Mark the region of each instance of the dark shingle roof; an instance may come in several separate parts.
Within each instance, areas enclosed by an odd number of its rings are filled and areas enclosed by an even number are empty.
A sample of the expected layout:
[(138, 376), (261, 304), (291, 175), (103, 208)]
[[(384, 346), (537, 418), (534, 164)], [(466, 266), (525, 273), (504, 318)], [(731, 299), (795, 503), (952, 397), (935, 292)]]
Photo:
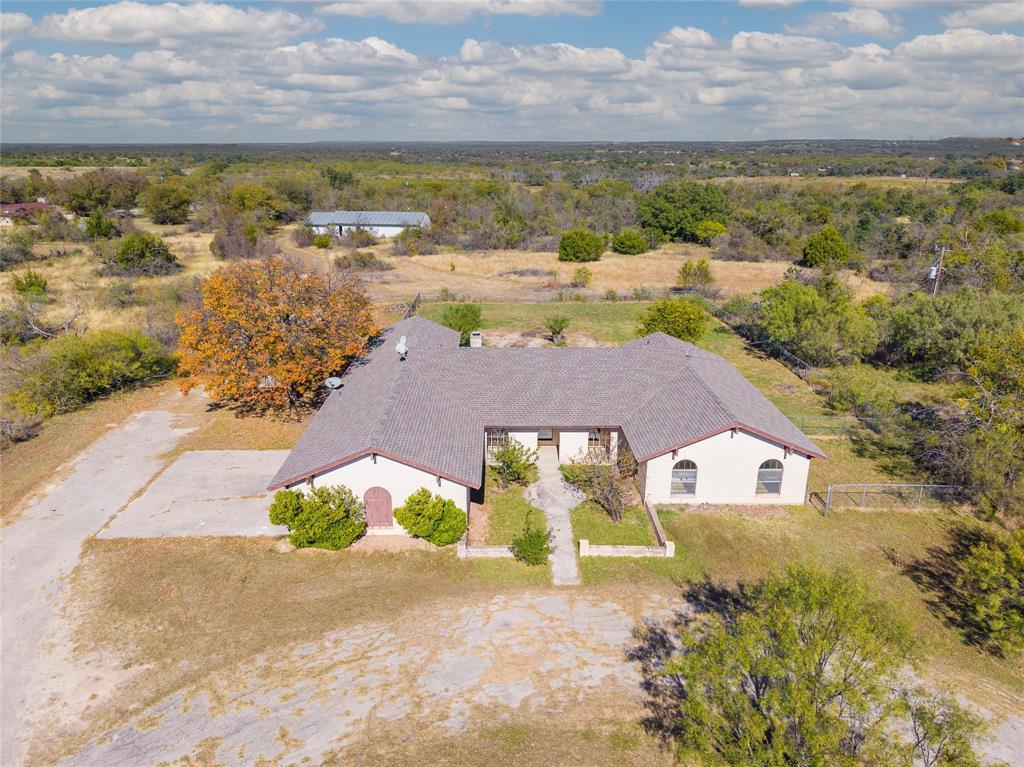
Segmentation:
[[(386, 455), (473, 487), (481, 483), (485, 427), (621, 427), (638, 459), (644, 460), (732, 427), (741, 427), (811, 456), (824, 454), (733, 367), (722, 358), (659, 332), (618, 348), (563, 349), (459, 348), (459, 333), (415, 316), (386, 329), (370, 351), (344, 374), (342, 389), (332, 392), (272, 482), (272, 487), (287, 485), (368, 452)], [(393, 347), (404, 334), (410, 354), (401, 362)]]

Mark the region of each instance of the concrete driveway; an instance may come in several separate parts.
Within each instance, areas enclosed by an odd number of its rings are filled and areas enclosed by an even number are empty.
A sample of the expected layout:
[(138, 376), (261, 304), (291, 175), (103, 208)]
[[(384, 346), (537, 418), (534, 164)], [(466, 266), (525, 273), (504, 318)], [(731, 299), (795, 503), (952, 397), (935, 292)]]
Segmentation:
[(257, 536), (286, 534), (288, 529), (271, 525), (267, 517), (272, 495), (266, 491), (266, 486), (285, 458), (287, 451), (226, 450), (186, 452), (151, 482), (142, 495), (133, 501), (99, 532), (98, 538), (169, 537), (204, 535), (219, 536)]

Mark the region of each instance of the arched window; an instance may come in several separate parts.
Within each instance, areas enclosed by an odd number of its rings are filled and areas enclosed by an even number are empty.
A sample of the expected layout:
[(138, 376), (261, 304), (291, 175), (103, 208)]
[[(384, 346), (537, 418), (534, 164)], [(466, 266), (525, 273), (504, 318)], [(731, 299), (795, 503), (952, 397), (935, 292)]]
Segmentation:
[(697, 470), (696, 464), (690, 460), (682, 460), (673, 465), (671, 480), (671, 487), (670, 491), (672, 496), (690, 496), (695, 495), (696, 490)]
[(777, 495), (781, 493), (783, 472), (783, 466), (782, 462), (776, 459), (770, 459), (765, 461), (760, 465), (757, 476), (756, 495)]

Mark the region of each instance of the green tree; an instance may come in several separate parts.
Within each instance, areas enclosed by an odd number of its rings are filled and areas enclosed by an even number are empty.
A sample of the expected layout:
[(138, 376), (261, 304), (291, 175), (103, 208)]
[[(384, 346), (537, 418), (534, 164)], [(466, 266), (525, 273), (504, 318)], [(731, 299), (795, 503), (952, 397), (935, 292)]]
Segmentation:
[(693, 228), (693, 236), (701, 244), (708, 245), (719, 236), (726, 234), (728, 228), (723, 224), (713, 220), (705, 220), (696, 224)]
[(191, 191), (184, 185), (176, 181), (163, 181), (149, 184), (141, 193), (138, 199), (139, 203), (155, 224), (179, 224), (184, 222), (188, 219), (189, 209), (192, 199)]
[(181, 268), (176, 258), (162, 239), (148, 232), (137, 231), (130, 233), (101, 251), (102, 272), (106, 274), (115, 275), (155, 275), (168, 274), (176, 271)]
[(646, 252), (649, 248), (648, 237), (639, 229), (634, 227), (625, 229), (612, 236), (611, 245), (613, 251), (620, 254), (635, 255)]
[(888, 606), (870, 599), (867, 586), (843, 571), (831, 573), (795, 565), (781, 575), (774, 575), (743, 592), (737, 603), (680, 629), (680, 650), (665, 666), (664, 672), (678, 692), (678, 708), (673, 723), (682, 757), (727, 764), (772, 767), (787, 765), (853, 766), (862, 764), (862, 756), (882, 739), (895, 676), (911, 657), (909, 634)]
[(459, 332), (461, 336), (460, 344), (464, 346), (468, 345), (471, 332), (481, 327), (482, 323), (480, 306), (476, 304), (462, 303), (446, 306), (441, 316), (441, 324)]
[(404, 529), (412, 536), (424, 539), (438, 546), (445, 546), (457, 542), (465, 532), (467, 524), (466, 514), (451, 500), (433, 494), (426, 488), (421, 488), (408, 497), (403, 505), (395, 510), (395, 518)]
[(974, 745), (977, 739), (985, 733), (987, 728), (982, 720), (958, 703), (953, 695), (945, 691), (930, 693), (922, 689), (902, 691), (901, 698), (903, 711), (909, 723), (909, 742), (903, 744), (904, 733), (898, 731), (893, 735), (892, 742), (901, 744), (896, 747), (898, 767), (981, 767), (982, 763), (975, 751)]
[(272, 524), (287, 526), (290, 532), (289, 541), (298, 548), (312, 547), (333, 550), (345, 549), (365, 533), (366, 527), (362, 502), (346, 487), (342, 486), (316, 487), (307, 493), (291, 490), (278, 491), (271, 506), (269, 516)]
[(874, 321), (859, 307), (853, 304), (848, 291), (840, 290), (829, 296), (829, 290), (820, 290), (793, 280), (786, 280), (777, 286), (761, 291), (758, 323), (768, 337), (809, 363), (826, 365), (854, 360), (873, 353), (878, 344), (878, 330)]
[(709, 318), (706, 312), (694, 302), (684, 299), (662, 299), (655, 302), (640, 316), (636, 332), (638, 336), (659, 332), (693, 343), (703, 336), (709, 325)]
[(960, 562), (957, 583), (970, 608), (970, 614), (966, 616), (973, 630), (984, 644), (1000, 653), (1008, 654), (1024, 647), (1024, 528), (1009, 534), (984, 538), (972, 547), (968, 556)]
[(572, 229), (562, 233), (559, 244), (558, 257), (560, 261), (575, 262), (589, 262), (599, 260), (605, 248), (604, 237), (598, 234), (585, 229)]
[(714, 281), (706, 258), (701, 260), (684, 262), (679, 269), (676, 283), (677, 287), (685, 290), (702, 291), (707, 289)]
[(90, 214), (85, 223), (85, 232), (86, 236), (92, 239), (107, 239), (113, 237), (116, 233), (116, 228), (111, 220), (102, 211), (96, 210)]
[(836, 268), (846, 266), (850, 259), (851, 253), (850, 246), (836, 228), (831, 225), (826, 225), (818, 232), (808, 238), (803, 250), (803, 258), (806, 265), (811, 267)]
[(680, 181), (661, 185), (652, 192), (639, 197), (637, 201), (637, 215), (641, 223), (646, 227), (660, 232), (671, 239), (699, 242), (698, 226), (705, 222), (716, 222), (723, 226), (729, 223), (730, 205), (726, 192), (719, 186), (711, 183), (700, 183), (688, 181)]

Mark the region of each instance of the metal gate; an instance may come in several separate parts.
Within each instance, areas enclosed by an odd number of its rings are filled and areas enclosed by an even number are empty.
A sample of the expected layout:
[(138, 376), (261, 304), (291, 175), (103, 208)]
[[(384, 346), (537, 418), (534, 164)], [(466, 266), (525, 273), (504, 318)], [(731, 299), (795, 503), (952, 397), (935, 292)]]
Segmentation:
[(379, 487), (372, 487), (366, 491), (363, 498), (365, 519), (368, 526), (373, 527), (393, 527), (392, 501), (391, 496), (386, 489)]

